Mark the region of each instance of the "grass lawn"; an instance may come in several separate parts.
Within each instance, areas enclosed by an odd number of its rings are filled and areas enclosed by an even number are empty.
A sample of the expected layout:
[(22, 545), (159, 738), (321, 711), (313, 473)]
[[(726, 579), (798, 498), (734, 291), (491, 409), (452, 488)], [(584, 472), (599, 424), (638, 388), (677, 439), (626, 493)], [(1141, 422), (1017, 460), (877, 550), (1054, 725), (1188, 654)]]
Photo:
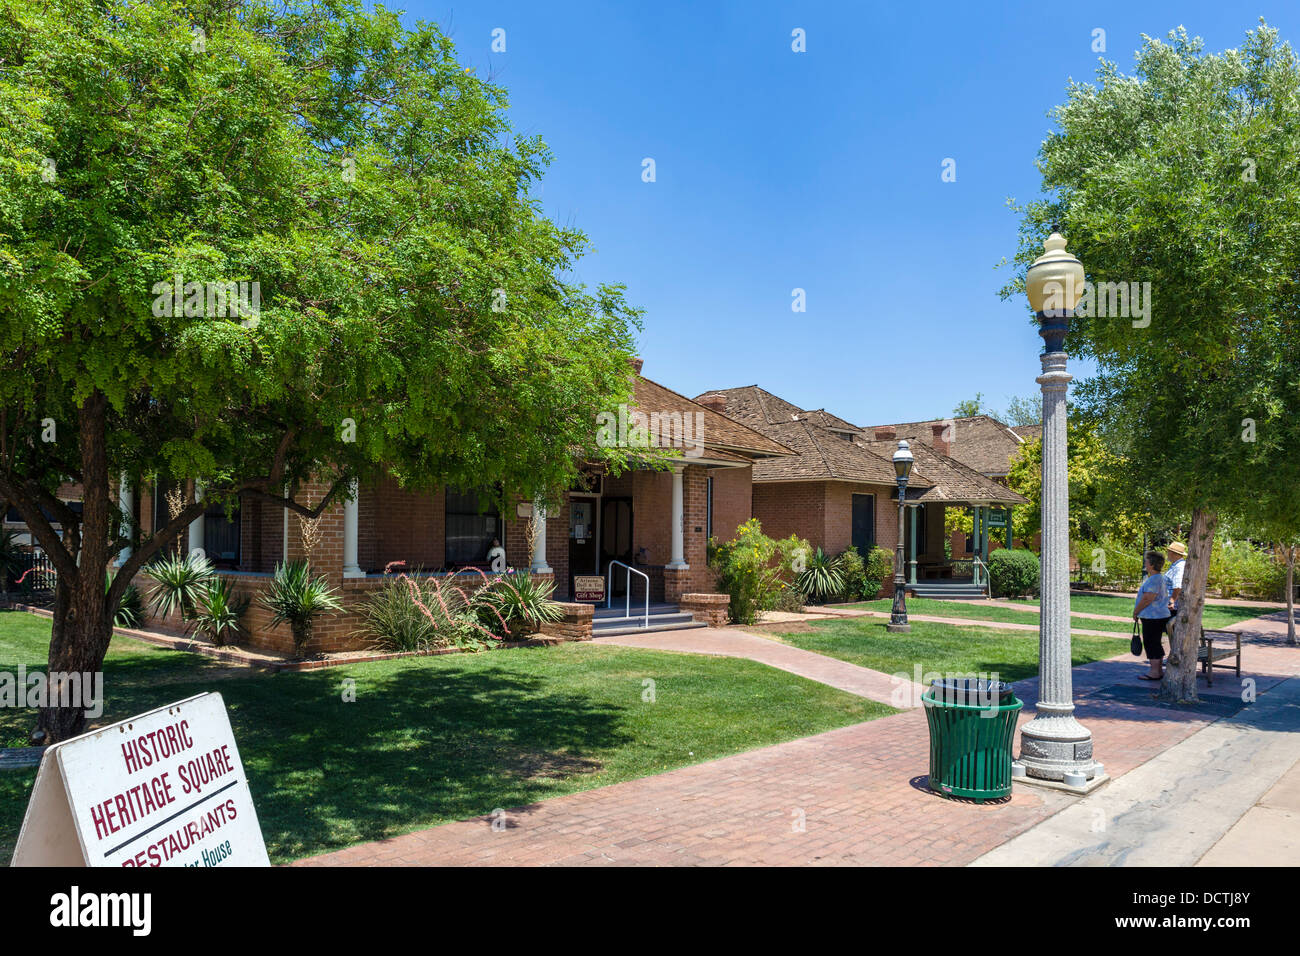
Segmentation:
[[(277, 862), (651, 774), (891, 714), (891, 708), (749, 661), (585, 644), (398, 660), (279, 675), (227, 668), (209, 659), (115, 638), (105, 667), (106, 723), (206, 690), (220, 690), (227, 704), (271, 858)], [(49, 621), (17, 612), (0, 612), (0, 669), (44, 663)], [(0, 773), (0, 865), (10, 859), (35, 771)], [(2, 710), (0, 740), (21, 744), (34, 722), (31, 711)], [(355, 680), (355, 703), (341, 699), (344, 679)], [(647, 680), (654, 680), (654, 703), (643, 701)]]
[[(1244, 621), (1270, 613), (1270, 608), (1243, 607), (1217, 604), (1207, 600), (1203, 616), (1203, 626), (1209, 629), (1219, 629), (1232, 627)], [(1071, 610), (1077, 612), (1131, 616), (1133, 607), (1133, 599), (1121, 596), (1071, 595)], [(1038, 599), (1008, 603), (1037, 607)], [(1284, 610), (1286, 605), (1278, 605), (1271, 610)]]
[[(1012, 631), (912, 621), (910, 634), (888, 634), (885, 620), (853, 618), (807, 622), (810, 630), (777, 635), (785, 643), (889, 674), (905, 674), (914, 679), (917, 664), (924, 673), (996, 673), (1002, 681), (1015, 681), (1038, 674), (1038, 634), (1027, 631), (1023, 637)], [(1127, 639), (1077, 636), (1072, 641), (1074, 666), (1108, 658), (1128, 650)]]
[[(1024, 605), (1015, 605), (1010, 602), (1004, 607), (974, 604), (969, 602), (919, 598), (909, 598), (906, 603), (909, 615), (914, 614), (999, 622), (1006, 622), (1037, 625), (1039, 615)], [(1108, 621), (1088, 618), (1071, 617), (1071, 628), (1110, 631), (1126, 634), (1131, 634), (1131, 622)], [(888, 612), (892, 609), (892, 598), (842, 606), (859, 609)]]

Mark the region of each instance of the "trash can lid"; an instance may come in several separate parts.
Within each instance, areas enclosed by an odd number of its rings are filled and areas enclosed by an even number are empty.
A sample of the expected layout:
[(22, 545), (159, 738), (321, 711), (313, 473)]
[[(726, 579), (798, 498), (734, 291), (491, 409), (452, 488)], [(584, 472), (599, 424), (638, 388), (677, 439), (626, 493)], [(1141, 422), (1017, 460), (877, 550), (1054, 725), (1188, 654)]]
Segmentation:
[(1008, 683), (996, 680), (977, 678), (953, 678), (935, 678), (930, 683), (935, 697), (950, 703), (965, 703), (1006, 704), (1014, 697), (1012, 686)]

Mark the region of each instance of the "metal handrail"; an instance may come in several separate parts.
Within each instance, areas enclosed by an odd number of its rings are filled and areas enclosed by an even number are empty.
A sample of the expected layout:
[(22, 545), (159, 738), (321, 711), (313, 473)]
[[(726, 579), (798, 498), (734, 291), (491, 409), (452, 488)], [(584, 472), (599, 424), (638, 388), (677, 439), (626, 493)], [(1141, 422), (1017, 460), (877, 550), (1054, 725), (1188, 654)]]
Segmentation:
[[(987, 566), (977, 554), (972, 556), (973, 579), (975, 584), (988, 591), (989, 579), (987, 571)], [(980, 573), (982, 568), (985, 572), (982, 576)]]
[(612, 573), (615, 564), (624, 567), (627, 572), (625, 576), (625, 619), (631, 620), (630, 609), (630, 598), (631, 594), (630, 579), (632, 574), (636, 574), (644, 579), (646, 584), (645, 599), (645, 610), (643, 620), (643, 627), (648, 628), (649, 585), (649, 579), (648, 575), (621, 561), (611, 560), (607, 567), (607, 583), (606, 587), (607, 601), (607, 608), (612, 607)]

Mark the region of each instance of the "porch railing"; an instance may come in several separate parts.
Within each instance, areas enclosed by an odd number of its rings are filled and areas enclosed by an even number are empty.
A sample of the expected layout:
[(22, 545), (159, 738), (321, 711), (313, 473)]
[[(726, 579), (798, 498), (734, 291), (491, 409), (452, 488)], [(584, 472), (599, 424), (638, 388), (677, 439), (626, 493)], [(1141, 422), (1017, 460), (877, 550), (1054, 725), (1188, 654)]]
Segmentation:
[(981, 587), (986, 593), (988, 597), (989, 585), (989, 578), (987, 566), (978, 555), (972, 555), (972, 563), (973, 581), (975, 585)]
[(607, 608), (612, 607), (612, 577), (615, 564), (626, 569), (625, 582), (625, 619), (631, 620), (630, 608), (631, 590), (630, 582), (632, 574), (636, 574), (645, 581), (645, 606), (642, 626), (648, 629), (648, 616), (650, 584), (648, 575), (620, 561), (611, 560), (607, 568), (607, 582), (606, 586), (607, 602)]

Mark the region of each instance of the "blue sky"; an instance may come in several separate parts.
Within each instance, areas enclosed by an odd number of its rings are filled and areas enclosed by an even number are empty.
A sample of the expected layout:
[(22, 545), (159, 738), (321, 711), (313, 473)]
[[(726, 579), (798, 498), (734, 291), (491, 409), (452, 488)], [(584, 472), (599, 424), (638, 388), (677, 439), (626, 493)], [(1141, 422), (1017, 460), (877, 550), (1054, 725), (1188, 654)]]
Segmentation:
[[(410, 1), (407, 15), (436, 21), (453, 36), (462, 61), (508, 87), (515, 129), (543, 135), (556, 157), (538, 195), (549, 217), (584, 229), (595, 249), (576, 269), (581, 282), (624, 282), (631, 302), (647, 311), (639, 345), (647, 376), (686, 394), (756, 383), (804, 407), (824, 407), (861, 425), (948, 415), (957, 401), (981, 392), (994, 407), (1037, 391), (1039, 341), (1022, 300), (1002, 302), (997, 294), (1010, 272), (995, 265), (1015, 252), (1017, 220), (1004, 202), (1038, 195), (1034, 156), (1049, 126), (1046, 111), (1063, 99), (1067, 78), (1095, 77), (1094, 29), (1105, 30), (1106, 56), (1128, 70), (1142, 33), (1161, 36), (1181, 24), (1215, 50), (1238, 46), (1261, 15), (1293, 42), (1300, 37), (1295, 4), (1178, 3), (1012, 4), (684, 2), (614, 3)], [(790, 310), (795, 287), (806, 290), (806, 313)], [(642, 182), (642, 159), (655, 159), (657, 181)], [(807, 52), (791, 51), (793, 29), (805, 30)], [(942, 182), (942, 162), (955, 159), (956, 182)], [(495, 28), (505, 30), (505, 53), (490, 50)]]

